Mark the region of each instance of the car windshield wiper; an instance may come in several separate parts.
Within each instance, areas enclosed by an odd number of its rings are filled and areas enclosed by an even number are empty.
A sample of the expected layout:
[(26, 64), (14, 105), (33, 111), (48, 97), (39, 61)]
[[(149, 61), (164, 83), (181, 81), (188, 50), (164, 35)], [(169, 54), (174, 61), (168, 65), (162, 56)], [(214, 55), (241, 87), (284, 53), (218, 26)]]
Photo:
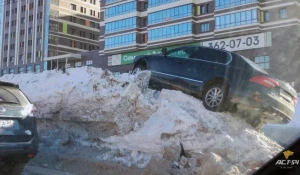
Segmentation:
[(0, 101), (0, 103), (4, 103), (15, 104), (21, 104), (19, 102), (9, 101)]

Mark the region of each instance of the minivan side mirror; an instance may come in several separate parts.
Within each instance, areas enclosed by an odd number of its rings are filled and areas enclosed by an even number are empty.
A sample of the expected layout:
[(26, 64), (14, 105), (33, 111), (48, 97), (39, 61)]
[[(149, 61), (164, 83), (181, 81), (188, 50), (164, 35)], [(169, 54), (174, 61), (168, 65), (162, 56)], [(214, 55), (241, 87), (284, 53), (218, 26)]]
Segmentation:
[(163, 47), (161, 51), (162, 55), (166, 56), (167, 54), (167, 48), (165, 47)]

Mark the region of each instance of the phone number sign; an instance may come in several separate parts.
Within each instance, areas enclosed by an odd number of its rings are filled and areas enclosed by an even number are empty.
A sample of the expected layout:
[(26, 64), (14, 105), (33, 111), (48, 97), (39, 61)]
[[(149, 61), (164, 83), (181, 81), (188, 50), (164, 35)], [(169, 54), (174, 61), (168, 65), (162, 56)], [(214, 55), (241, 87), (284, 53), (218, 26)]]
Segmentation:
[(210, 41), (202, 42), (201, 45), (204, 46), (212, 48), (230, 51), (246, 50), (250, 49), (261, 48), (271, 46), (271, 33), (269, 32), (267, 33), (263, 33), (250, 35), (237, 37), (223, 39)]

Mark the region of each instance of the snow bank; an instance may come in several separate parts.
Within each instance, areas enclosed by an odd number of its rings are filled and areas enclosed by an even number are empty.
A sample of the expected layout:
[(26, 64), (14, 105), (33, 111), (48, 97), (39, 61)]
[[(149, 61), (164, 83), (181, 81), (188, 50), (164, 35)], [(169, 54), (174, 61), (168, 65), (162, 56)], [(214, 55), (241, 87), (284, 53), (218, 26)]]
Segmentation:
[(180, 142), (185, 151), (191, 154), (197, 153), (210, 154), (221, 156), (224, 161), (231, 166), (234, 165), (238, 167), (240, 172), (244, 172), (248, 169), (253, 169), (260, 166), (283, 149), (274, 142), (263, 135), (257, 132), (242, 120), (238, 118), (235, 118), (228, 113), (216, 113), (208, 111), (203, 107), (202, 102), (195, 98), (178, 91), (168, 90), (162, 90), (156, 102), (159, 107), (144, 124), (140, 129), (122, 137), (118, 136), (113, 136), (103, 140), (110, 143), (110, 147), (141, 151), (147, 153), (159, 155), (163, 155), (165, 147), (177, 145), (179, 148)]
[[(117, 133), (122, 135), (131, 131), (134, 125), (135, 121), (141, 121), (146, 120), (148, 115), (147, 112), (151, 112), (156, 109), (140, 98), (141, 90), (136, 83), (132, 83), (137, 81), (134, 76), (127, 74), (123, 74), (120, 76), (113, 76), (111, 72), (91, 67), (84, 67), (80, 68), (69, 68), (65, 74), (59, 71), (45, 71), (40, 74), (29, 73), (29, 74), (14, 75), (12, 74), (3, 76), (0, 80), (18, 83), (23, 91), (36, 106), (39, 110), (40, 113), (39, 118), (43, 119), (47, 119), (67, 121), (92, 122), (98, 122), (107, 123), (107, 129), (113, 130)], [(136, 115), (135, 114), (136, 111), (142, 111)], [(146, 108), (148, 110), (140, 110)]]
[[(149, 77), (149, 72), (143, 72), (137, 76), (125, 74), (115, 77), (109, 72), (100, 69), (83, 67), (84, 68), (68, 69), (66, 74), (55, 71), (46, 71), (40, 74), (5, 75), (0, 80), (12, 81), (19, 84), (21, 88), (38, 108), (40, 112), (39, 119), (44, 120), (60, 120), (65, 122), (94, 123), (102, 127), (101, 123), (112, 123), (104, 129), (115, 129), (114, 136), (102, 139), (108, 147), (115, 151), (106, 155), (99, 155), (98, 159), (120, 161), (129, 165), (133, 164), (142, 168), (146, 166), (152, 156), (173, 162), (175, 167), (182, 169), (191, 166), (193, 173), (206, 172), (216, 174), (223, 172), (238, 174), (248, 172), (268, 161), (273, 156), (283, 149), (278, 144), (257, 132), (239, 117), (234, 117), (228, 113), (216, 113), (205, 110), (200, 100), (179, 91), (169, 90), (156, 91), (142, 88)], [(86, 133), (85, 137), (92, 135), (101, 135), (100, 131), (89, 125), (86, 129), (79, 133)], [(72, 130), (66, 126), (63, 131)], [(52, 131), (52, 129), (45, 129), (45, 131)], [(62, 135), (57, 133), (51, 136)], [(67, 135), (64, 140), (69, 140)]]

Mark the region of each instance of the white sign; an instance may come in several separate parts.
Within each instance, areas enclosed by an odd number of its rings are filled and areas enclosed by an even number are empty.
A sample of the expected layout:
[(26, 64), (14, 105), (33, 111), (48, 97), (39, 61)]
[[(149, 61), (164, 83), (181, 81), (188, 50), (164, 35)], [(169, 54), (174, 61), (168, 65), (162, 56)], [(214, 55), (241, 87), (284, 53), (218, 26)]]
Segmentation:
[(203, 46), (219, 49), (223, 50), (232, 51), (245, 50), (257, 48), (262, 48), (267, 46), (266, 41), (265, 33), (259, 33), (261, 34), (256, 34), (244, 36), (229, 38), (217, 40), (203, 42), (202, 45)]
[(117, 65), (121, 65), (121, 54), (117, 55), (113, 55), (112, 58), (112, 66)]

